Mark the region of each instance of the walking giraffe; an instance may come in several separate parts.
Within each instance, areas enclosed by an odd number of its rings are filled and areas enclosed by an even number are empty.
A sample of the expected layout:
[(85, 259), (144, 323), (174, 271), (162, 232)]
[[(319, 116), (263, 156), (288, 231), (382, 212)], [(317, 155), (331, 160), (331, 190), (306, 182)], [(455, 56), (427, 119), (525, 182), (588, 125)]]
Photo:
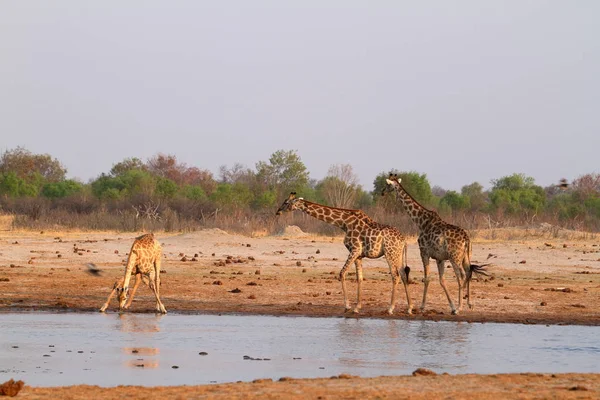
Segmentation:
[(296, 197), (296, 193), (292, 192), (277, 211), (275, 215), (296, 210), (300, 210), (313, 217), (341, 228), (346, 234), (343, 242), (350, 253), (338, 276), (341, 281), (346, 313), (351, 309), (349, 300), (347, 295), (345, 277), (349, 267), (353, 262), (356, 268), (357, 280), (357, 303), (352, 312), (358, 313), (362, 307), (361, 288), (363, 278), (362, 265), (362, 258), (378, 258), (384, 255), (388, 263), (392, 280), (391, 302), (387, 312), (392, 315), (395, 307), (395, 296), (396, 288), (401, 277), (407, 298), (407, 313), (412, 314), (412, 304), (408, 289), (408, 276), (410, 269), (406, 264), (406, 251), (407, 247), (405, 237), (395, 228), (377, 223), (360, 210), (354, 210), (335, 208), (307, 201), (302, 198)]
[[(132, 245), (129, 255), (123, 278), (116, 282), (106, 304), (99, 310), (104, 312), (115, 290), (118, 294), (119, 308), (121, 310), (128, 308), (135, 293), (142, 279), (148, 285), (155, 295), (156, 301), (156, 311), (165, 314), (166, 310), (160, 299), (160, 269), (161, 265), (162, 249), (159, 242), (155, 239), (153, 234), (151, 233), (137, 237)], [(136, 282), (130, 297), (129, 294), (129, 285), (132, 274), (136, 274)]]
[[(428, 275), (430, 258), (435, 259), (438, 267), (440, 285), (441, 285), (447, 297), (452, 313), (457, 314), (462, 308), (462, 289), (466, 285), (467, 303), (469, 308), (473, 308), (470, 291), (470, 283), (473, 273), (487, 275), (483, 268), (488, 264), (482, 266), (471, 264), (472, 247), (468, 233), (460, 227), (447, 223), (434, 211), (427, 209), (417, 202), (401, 185), (401, 178), (391, 174), (387, 180), (387, 187), (383, 191), (394, 190), (397, 194), (404, 208), (419, 230), (418, 242), (424, 269), (424, 290), (421, 311), (425, 310), (428, 286), (430, 279)], [(458, 282), (458, 310), (454, 305), (447, 289), (444, 277), (444, 265), (446, 260), (450, 261)]]

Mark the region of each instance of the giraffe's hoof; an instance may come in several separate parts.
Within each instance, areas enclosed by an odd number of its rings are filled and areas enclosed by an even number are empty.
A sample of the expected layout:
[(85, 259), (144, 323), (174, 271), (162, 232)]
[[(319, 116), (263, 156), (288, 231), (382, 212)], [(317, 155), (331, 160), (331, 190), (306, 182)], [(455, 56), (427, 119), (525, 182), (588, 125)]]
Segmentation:
[(351, 312), (352, 310), (352, 308), (350, 307), (345, 307), (344, 312), (345, 313)]
[(387, 311), (388, 316), (389, 315), (393, 315), (394, 310), (393, 308), (389, 308)]
[(410, 309), (407, 309), (407, 314), (412, 315), (413, 313), (413, 312), (412, 308), (408, 308)]
[(355, 308), (351, 311), (355, 314), (359, 314), (360, 312), (360, 308), (358, 307)]
[(458, 315), (459, 311), (460, 310), (455, 310), (457, 309), (451, 311), (452, 316), (453, 315)]

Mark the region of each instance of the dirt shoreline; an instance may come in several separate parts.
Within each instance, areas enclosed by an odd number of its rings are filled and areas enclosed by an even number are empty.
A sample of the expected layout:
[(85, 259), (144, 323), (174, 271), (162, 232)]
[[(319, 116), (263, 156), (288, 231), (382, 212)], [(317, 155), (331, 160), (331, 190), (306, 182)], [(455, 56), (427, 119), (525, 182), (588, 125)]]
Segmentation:
[[(251, 314), (328, 317), (402, 319), (499, 323), (600, 325), (600, 241), (595, 239), (567, 239), (540, 237), (514, 240), (474, 240), (474, 261), (479, 264), (490, 262), (490, 277), (477, 277), (472, 284), (474, 310), (464, 307), (459, 315), (452, 315), (437, 279), (435, 264), (430, 267), (435, 281), (430, 284), (426, 312), (419, 311), (423, 287), (421, 263), (415, 239), (410, 241), (408, 254), (412, 283), (408, 288), (416, 311), (413, 315), (406, 314), (406, 299), (402, 289), (397, 295), (396, 311), (391, 317), (385, 313), (389, 304), (391, 282), (385, 259), (364, 260), (363, 307), (359, 315), (344, 313), (340, 282), (336, 278), (347, 254), (340, 237), (285, 236), (247, 237), (213, 229), (185, 234), (156, 234), (163, 245), (164, 252), (161, 297), (169, 313), (198, 314)], [(136, 387), (104, 388), (83, 385), (63, 388), (24, 388), (20, 395), (29, 398), (113, 398), (124, 394), (152, 398), (156, 392), (164, 397), (201, 398), (299, 398), (303, 397), (318, 398), (402, 398), (429, 398), (441, 396), (453, 398), (496, 398), (509, 393), (512, 398), (599, 398), (600, 374), (561, 374), (555, 375), (511, 374), (507, 375), (443, 375), (432, 377), (391, 377), (249, 383), (192, 387), (140, 388)], [(135, 234), (102, 232), (5, 232), (0, 232), (0, 312), (97, 312), (106, 299), (114, 282), (123, 272), (123, 264)], [(154, 302), (149, 289), (141, 286), (129, 312), (153, 312)], [(451, 269), (446, 269), (446, 280), (452, 294), (456, 298), (456, 281)], [(89, 274), (85, 263), (95, 263), (102, 271), (99, 277)], [(348, 286), (352, 304), (356, 297), (354, 276), (349, 275)], [(117, 305), (114, 299), (107, 312), (116, 312)], [(473, 391), (459, 389), (465, 385), (473, 385)], [(579, 385), (587, 388), (567, 390)]]
[(280, 381), (258, 380), (254, 382), (195, 386), (150, 387), (126, 386), (111, 388), (83, 385), (53, 388), (36, 388), (26, 386), (17, 396), (32, 400), (51, 399), (75, 400), (124, 398), (165, 399), (418, 399), (534, 399), (597, 399), (600, 395), (600, 374), (510, 374), (478, 375), (404, 376), (361, 378), (342, 375), (326, 379), (294, 379), (284, 378)]

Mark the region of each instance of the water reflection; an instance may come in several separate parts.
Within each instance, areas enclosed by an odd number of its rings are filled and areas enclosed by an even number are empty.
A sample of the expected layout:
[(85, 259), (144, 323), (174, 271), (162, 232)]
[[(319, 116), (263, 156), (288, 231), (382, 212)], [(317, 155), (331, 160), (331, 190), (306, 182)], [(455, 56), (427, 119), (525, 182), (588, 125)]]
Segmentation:
[[(451, 360), (453, 368), (460, 370), (464, 368), (468, 363), (468, 358), (471, 351), (471, 343), (466, 339), (469, 337), (472, 324), (461, 322), (455, 324), (451, 324), (427, 321), (422, 321), (416, 325), (414, 355), (422, 360), (423, 366), (429, 368), (440, 368)], [(443, 357), (444, 361), (440, 362)]]
[(146, 315), (138, 315), (130, 313), (119, 313), (116, 321), (117, 325), (116, 326), (119, 331), (131, 333), (148, 333), (159, 332), (160, 328), (159, 324), (160, 320), (163, 316), (162, 314), (156, 314), (154, 318), (150, 318)]
[(421, 366), (432, 368), (440, 367), (440, 360), (447, 364), (448, 359), (452, 360), (453, 367), (460, 369), (467, 364), (471, 344), (467, 339), (470, 333), (471, 324), (465, 323), (450, 324), (425, 321), (414, 321), (392, 320), (377, 321), (356, 319), (343, 319), (336, 324), (337, 332), (337, 342), (339, 349), (339, 361), (349, 367), (366, 367), (377, 364), (395, 368), (405, 367), (409, 363), (414, 364), (416, 359)]
[(453, 324), (447, 324), (435, 322), (421, 321), (421, 323), (417, 324), (416, 337), (418, 353), (423, 356), (434, 355), (439, 352), (442, 347), (448, 349), (446, 350), (459, 356), (466, 352), (464, 346), (468, 344), (467, 337), (468, 337), (471, 324), (460, 322)]
[(405, 325), (400, 321), (385, 320), (375, 324), (371, 320), (355, 319), (343, 319), (336, 324), (337, 332), (337, 342), (339, 350), (339, 361), (348, 368), (367, 367), (377, 365), (393, 368), (402, 368), (406, 363), (406, 359), (403, 355), (404, 350), (398, 341), (407, 333), (403, 332)]
[[(119, 331), (130, 334), (130, 338), (135, 344), (152, 338), (154, 333), (160, 332), (160, 327), (159, 323), (163, 315), (158, 314), (153, 318), (149, 318), (145, 316), (127, 313), (121, 313), (116, 320), (116, 326)], [(160, 352), (159, 348), (151, 347), (136, 346), (134, 347), (124, 347), (121, 349), (123, 353), (133, 358), (123, 362), (127, 367), (134, 368), (149, 368), (151, 369), (158, 368), (160, 364), (158, 358), (152, 358), (158, 356)]]

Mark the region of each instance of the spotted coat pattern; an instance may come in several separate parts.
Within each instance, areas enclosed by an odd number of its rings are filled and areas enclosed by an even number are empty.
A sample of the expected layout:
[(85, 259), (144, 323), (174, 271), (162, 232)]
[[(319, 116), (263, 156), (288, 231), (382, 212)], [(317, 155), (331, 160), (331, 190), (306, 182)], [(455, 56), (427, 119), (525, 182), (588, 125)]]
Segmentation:
[(131, 294), (132, 298), (140, 281), (144, 280), (155, 295), (156, 301), (156, 311), (160, 313), (166, 313), (166, 309), (160, 299), (160, 275), (162, 251), (161, 244), (155, 239), (154, 234), (150, 233), (138, 237), (134, 240), (129, 255), (123, 278), (122, 288), (117, 288), (120, 309), (125, 309), (130, 305), (131, 301), (127, 302), (129, 295), (129, 285), (132, 274), (136, 275), (136, 283)]
[[(430, 257), (437, 261), (440, 283), (447, 297), (452, 313), (457, 314), (462, 308), (462, 289), (466, 286), (468, 307), (472, 308), (470, 289), (470, 282), (473, 272), (480, 272), (471, 269), (471, 259), (472, 251), (471, 242), (468, 234), (463, 228), (447, 223), (434, 211), (427, 209), (417, 202), (404, 188), (401, 184), (401, 179), (392, 174), (386, 181), (387, 185), (386, 191), (395, 191), (406, 212), (419, 229), (418, 243), (424, 268), (424, 289), (421, 310), (425, 310), (428, 286), (430, 281), (429, 272)], [(449, 294), (444, 277), (444, 266), (446, 260), (450, 261), (458, 282), (458, 308), (456, 308)]]
[(279, 208), (276, 214), (299, 210), (317, 219), (339, 227), (346, 233), (343, 242), (350, 253), (339, 274), (339, 278), (342, 283), (344, 301), (346, 312), (351, 309), (347, 293), (345, 280), (348, 268), (354, 263), (357, 276), (357, 303), (353, 311), (357, 314), (362, 307), (361, 288), (363, 279), (362, 258), (378, 258), (385, 255), (392, 279), (391, 303), (387, 311), (391, 315), (395, 307), (395, 294), (398, 283), (402, 280), (406, 294), (408, 306), (407, 312), (412, 313), (412, 304), (408, 289), (408, 275), (406, 265), (406, 238), (395, 228), (377, 223), (361, 210), (354, 210), (335, 208), (307, 201), (298, 197), (293, 191)]

